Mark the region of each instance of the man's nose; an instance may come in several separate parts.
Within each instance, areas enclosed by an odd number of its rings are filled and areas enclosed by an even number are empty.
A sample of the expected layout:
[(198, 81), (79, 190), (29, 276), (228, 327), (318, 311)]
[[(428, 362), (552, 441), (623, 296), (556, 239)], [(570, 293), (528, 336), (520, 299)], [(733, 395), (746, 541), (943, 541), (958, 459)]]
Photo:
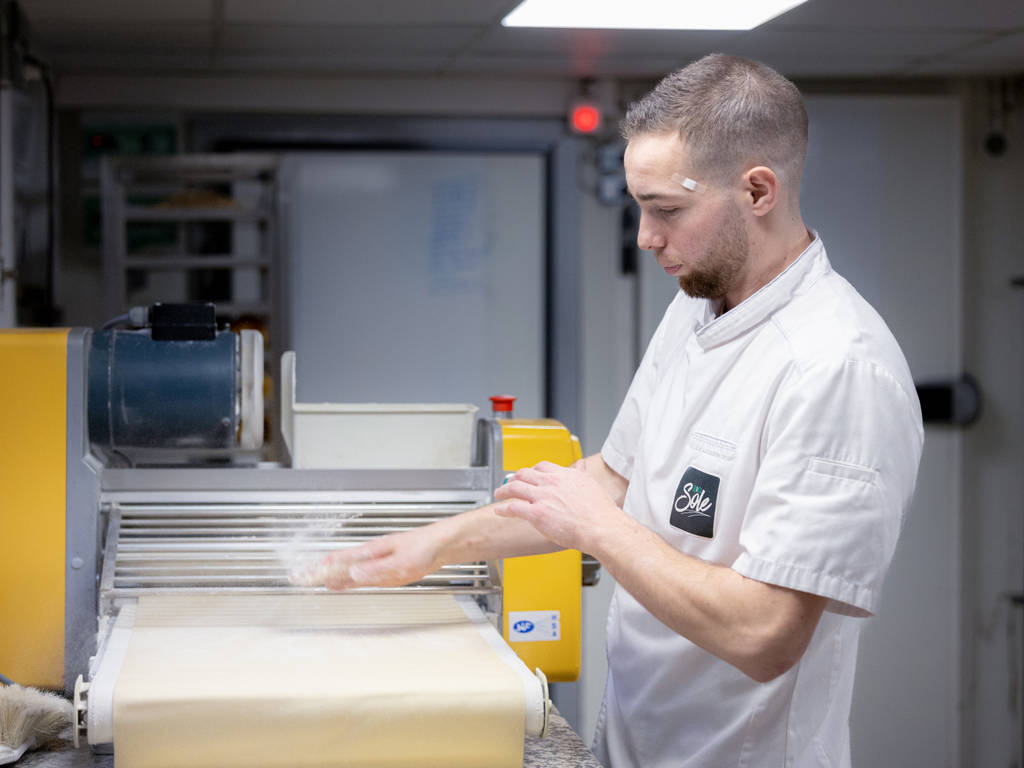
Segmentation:
[(652, 225), (649, 216), (641, 212), (640, 221), (638, 229), (637, 240), (638, 247), (642, 250), (652, 250), (664, 248), (666, 244), (665, 237), (658, 227)]

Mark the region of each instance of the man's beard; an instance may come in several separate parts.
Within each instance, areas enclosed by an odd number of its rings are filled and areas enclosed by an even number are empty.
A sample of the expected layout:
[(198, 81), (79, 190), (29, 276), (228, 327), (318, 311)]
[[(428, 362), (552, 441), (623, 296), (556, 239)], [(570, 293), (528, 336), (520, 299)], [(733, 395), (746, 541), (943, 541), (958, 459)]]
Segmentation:
[(688, 295), (695, 298), (721, 299), (733, 288), (738, 276), (747, 262), (749, 251), (749, 240), (737, 208), (734, 203), (726, 213), (726, 217), (716, 233), (710, 240), (710, 244), (690, 272), (678, 277), (678, 282), (682, 290)]

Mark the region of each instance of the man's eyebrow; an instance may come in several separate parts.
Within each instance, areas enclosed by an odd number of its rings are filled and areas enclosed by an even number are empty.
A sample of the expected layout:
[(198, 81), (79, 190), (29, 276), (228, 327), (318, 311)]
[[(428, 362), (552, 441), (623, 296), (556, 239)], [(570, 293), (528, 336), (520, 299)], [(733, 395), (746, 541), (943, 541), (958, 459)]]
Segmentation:
[(665, 199), (669, 200), (678, 201), (681, 197), (676, 193), (643, 193), (635, 194), (630, 191), (630, 195), (638, 202), (646, 202)]

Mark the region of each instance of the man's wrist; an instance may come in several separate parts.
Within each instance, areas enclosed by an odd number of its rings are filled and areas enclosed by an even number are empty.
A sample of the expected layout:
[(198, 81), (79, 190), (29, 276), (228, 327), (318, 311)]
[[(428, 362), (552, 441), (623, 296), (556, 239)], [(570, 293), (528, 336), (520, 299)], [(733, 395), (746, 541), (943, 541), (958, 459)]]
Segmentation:
[(493, 512), (492, 504), (463, 514), (456, 515), (429, 526), (434, 557), (440, 567), (441, 565), (472, 560), (488, 559), (494, 555), (490, 550), (494, 548), (491, 538), (494, 528), (502, 522)]
[(465, 523), (463, 516), (459, 515), (441, 521), (425, 529), (430, 534), (430, 544), (435, 562), (438, 567), (445, 564), (460, 562), (464, 559), (465, 532), (463, 530)]

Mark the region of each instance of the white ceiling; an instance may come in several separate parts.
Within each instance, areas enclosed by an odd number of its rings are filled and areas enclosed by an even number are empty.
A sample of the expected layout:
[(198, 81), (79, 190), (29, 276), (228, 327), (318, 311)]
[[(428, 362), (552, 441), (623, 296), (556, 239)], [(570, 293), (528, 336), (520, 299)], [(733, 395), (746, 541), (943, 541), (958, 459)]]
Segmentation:
[(792, 77), (907, 77), (966, 74), (1018, 74), (1024, 72), (1024, 0), (811, 0), (750, 32), (696, 32), (506, 29), (499, 21), (519, 0), (21, 0), (37, 48), (60, 72), (141, 71), (174, 73), (297, 72), (363, 75), (531, 75), (613, 77), (655, 77), (708, 52), (723, 51), (762, 60)]

